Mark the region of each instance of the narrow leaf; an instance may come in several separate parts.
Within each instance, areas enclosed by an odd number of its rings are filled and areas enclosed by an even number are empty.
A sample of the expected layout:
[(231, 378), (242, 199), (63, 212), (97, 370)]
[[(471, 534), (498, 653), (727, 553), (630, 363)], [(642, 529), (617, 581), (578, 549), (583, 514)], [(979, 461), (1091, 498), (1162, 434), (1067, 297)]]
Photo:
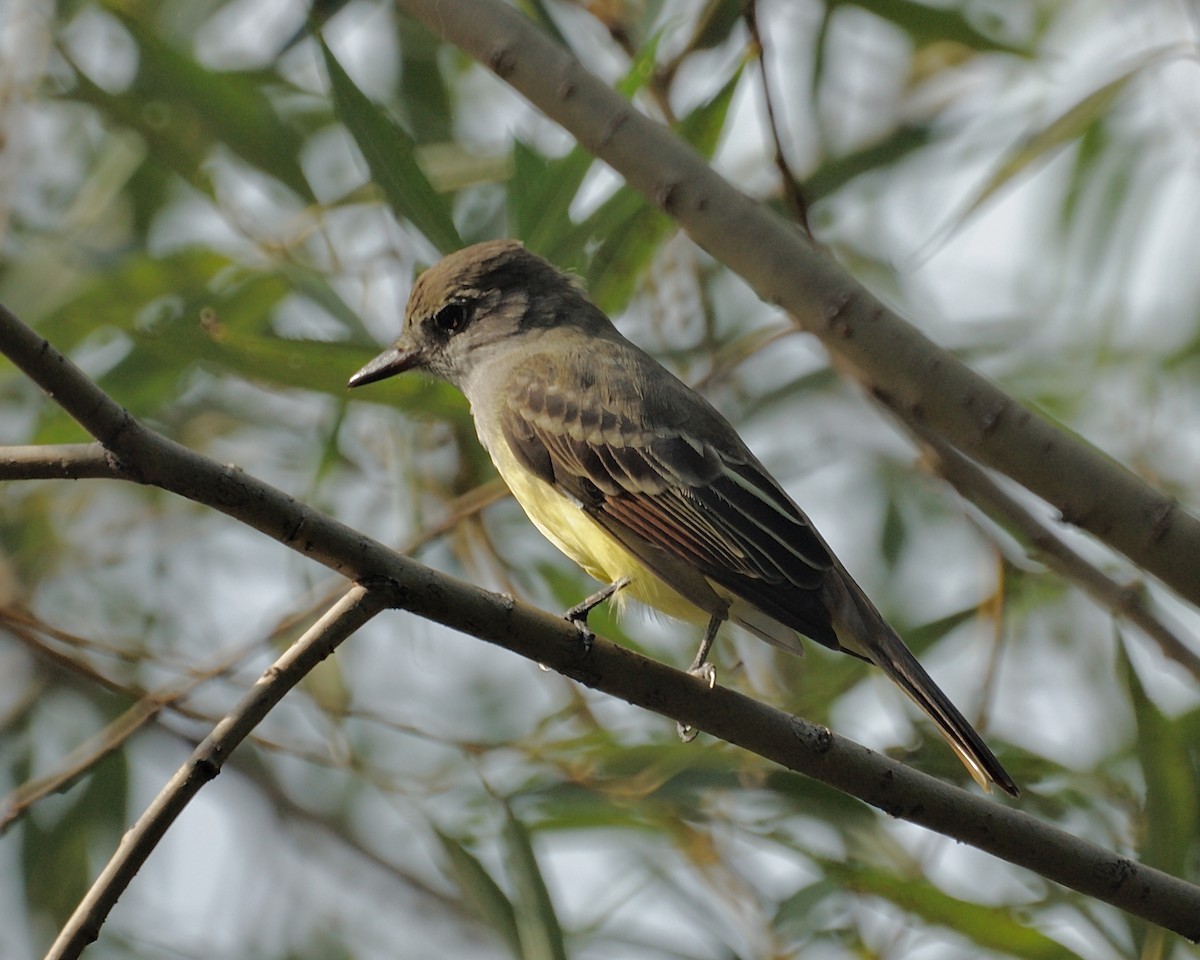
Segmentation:
[(438, 831), (437, 836), (459, 889), (478, 918), (498, 934), (516, 960), (522, 959), (521, 943), (514, 907), (500, 887), (476, 857), (456, 840)]
[(1137, 756), (1142, 767), (1146, 790), (1143, 818), (1144, 840), (1142, 858), (1145, 863), (1177, 876), (1184, 874), (1197, 846), (1197, 826), (1200, 822), (1200, 805), (1195, 790), (1197, 767), (1193, 744), (1184, 729), (1185, 717), (1177, 720), (1165, 716), (1149, 697), (1129, 659), (1123, 642), (1118, 644), (1119, 665), (1127, 685), (1137, 724)]
[[(518, 236), (530, 250), (552, 258), (563, 268), (578, 269), (586, 265), (582, 247), (565, 245), (563, 241), (576, 229), (570, 217), (570, 209), (587, 174), (596, 160), (590, 153), (578, 145), (561, 159), (547, 159), (518, 141), (514, 150), (514, 175), (510, 183), (508, 201)], [(654, 74), (658, 40), (657, 35), (639, 50), (626, 73), (616, 85), (617, 91), (626, 98), (632, 98)]]
[(894, 164), (929, 143), (932, 138), (930, 128), (925, 126), (901, 126), (892, 131), (887, 137), (864, 148), (827, 160), (806, 178), (803, 187), (804, 196), (810, 204), (831, 195), (857, 177)]
[(138, 71), (130, 88), (121, 94), (108, 94), (77, 71), (80, 99), (88, 100), (123, 124), (137, 130), (150, 145), (153, 156), (163, 159), (190, 182), (201, 185), (205, 179), (202, 170), (214, 146), (224, 145), (244, 161), (280, 181), (308, 201), (313, 197), (298, 160), (304, 140), (299, 129), (283, 121), (261, 89), (260, 78), (248, 74), (209, 70), (193, 58), (163, 41), (150, 27), (147, 19), (130, 15), (114, 4), (108, 11), (120, 19), (138, 47)]
[(686, 52), (711, 49), (725, 42), (734, 28), (740, 22), (747, 0), (709, 0), (695, 24), (692, 36), (687, 45)]
[(822, 859), (821, 863), (827, 879), (844, 888), (879, 897), (933, 924), (943, 926), (974, 942), (978, 947), (1030, 960), (1081, 960), (1078, 955), (1059, 942), (1012, 917), (1005, 909), (961, 900), (944, 892), (928, 881), (905, 877), (863, 864), (852, 864)]
[(366, 161), (373, 180), (381, 189), (397, 217), (408, 220), (429, 239), (444, 255), (460, 248), (464, 245), (453, 222), (449, 202), (435, 190), (417, 162), (415, 141), (380, 108), (364, 95), (345, 72), (325, 43), (321, 40), (321, 47), (330, 79), (335, 113), (350, 133)]
[(1182, 55), (1179, 46), (1174, 45), (1154, 49), (1138, 59), (1129, 69), (1076, 103), (1014, 148), (992, 174), (959, 218), (965, 220), (997, 192), (1033, 165), (1047, 161), (1063, 147), (1079, 138), (1096, 123), (1104, 119), (1131, 82), (1147, 70)]
[(541, 871), (536, 859), (528, 832), (507, 806), (504, 836), (506, 869), (514, 890), (514, 906), (524, 960), (566, 960), (566, 952), (561, 929)]
[[(619, 312), (627, 305), (640, 278), (648, 268), (663, 241), (675, 228), (674, 221), (629, 188), (622, 187), (574, 231), (571, 237), (564, 238), (562, 246), (569, 251), (574, 247), (583, 252), (598, 239), (600, 244), (589, 261), (587, 272), (588, 290), (598, 306), (609, 312)], [(711, 99), (697, 107), (677, 124), (677, 132), (708, 159), (714, 153), (742, 72), (740, 67)]]
[(957, 6), (936, 6), (910, 0), (840, 0), (831, 6), (844, 5), (856, 6), (890, 22), (912, 38), (918, 46), (938, 42), (953, 42), (978, 51), (1004, 52), (1024, 56), (1029, 55), (1025, 50), (993, 39), (975, 28)]

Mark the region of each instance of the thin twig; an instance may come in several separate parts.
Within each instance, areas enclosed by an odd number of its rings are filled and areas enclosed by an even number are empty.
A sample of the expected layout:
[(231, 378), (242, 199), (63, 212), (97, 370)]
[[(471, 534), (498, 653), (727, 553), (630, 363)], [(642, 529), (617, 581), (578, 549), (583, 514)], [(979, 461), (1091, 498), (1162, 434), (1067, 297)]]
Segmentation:
[[(431, 899), (435, 904), (453, 913), (458, 922), (471, 922), (472, 918), (463, 914), (460, 903), (433, 889), (422, 879), (373, 851), (331, 819), (296, 805), (265, 772), (260, 764), (237, 764), (238, 773), (256, 785), (264, 796), (278, 807), (285, 806), (290, 817), (298, 816), (325, 831), (330, 837), (366, 859), (417, 895)], [(35, 657), (45, 660), (56, 670), (93, 684), (97, 684), (129, 700), (144, 704), (154, 700), (167, 701), (165, 689), (149, 693), (117, 685), (77, 659), (67, 658), (36, 641), (31, 621), (9, 621), (5, 625), (25, 642)], [(368, 711), (349, 710), (339, 716), (351, 717), (455, 748), (468, 755), (482, 751), (488, 744), (434, 737), (423, 730)], [(174, 728), (158, 710), (146, 719), (163, 732), (194, 745), (195, 739)], [(250, 649), (260, 647), (287, 625), (281, 621), (267, 638), (260, 638), (243, 650), (223, 657), (222, 662), (230, 668)], [(176, 701), (163, 703), (172, 713), (213, 724), (216, 719), (199, 716)], [(201, 674), (208, 679), (221, 673), (221, 662)], [(309, 762), (330, 766), (327, 757), (306, 757)], [(255, 743), (268, 749), (276, 748), (256, 734)], [(61, 640), (61, 633), (39, 624), (38, 629), (52, 632)], [(385, 790), (391, 786), (376, 779), (373, 784)], [(10, 807), (5, 815), (9, 821), (16, 810)], [(13, 713), (22, 709), (22, 704), (16, 704)], [(27, 784), (18, 789), (23, 791), (30, 788)], [(71, 638), (78, 644), (83, 642), (78, 638)], [(95, 765), (96, 756), (87, 766)], [(37, 692), (28, 695), (36, 700)]]
[(138, 698), (116, 718), (72, 750), (50, 772), (23, 782), (0, 801), (0, 835), (38, 801), (51, 794), (64, 791), (99, 762), (121, 747), (136, 733), (157, 719), (162, 711), (171, 707), (190, 694), (196, 687), (214, 677), (228, 672), (259, 645), (256, 641), (241, 648), (224, 654), (210, 667), (189, 672), (187, 676), (163, 688), (137, 696), (133, 691), (127, 693)]
[(197, 792), (218, 774), (229, 755), (278, 701), (342, 641), (388, 605), (389, 593), (356, 585), (349, 590), (344, 598), (273, 664), (238, 704), (217, 726), (169, 781), (131, 829), (123, 837), (119, 847), (60, 932), (45, 960), (68, 960), (79, 956), (86, 945), (95, 940), (107, 915), (161, 838)]
[(1195, 678), (1200, 680), (1200, 657), (1184, 639), (1185, 631), (1170, 622), (1166, 612), (1155, 608), (1144, 587), (1135, 583), (1121, 583), (1103, 572), (1074, 549), (1006, 491), (984, 470), (940, 438), (906, 421), (910, 430), (926, 450), (931, 467), (962, 495), (1015, 532), (1023, 540), (1035, 548), (1043, 561), (1063, 577), (1081, 587), (1102, 605), (1138, 628), (1158, 646), (1163, 655), (1181, 665)]
[[(125, 688), (88, 667), (85, 674), (91, 681), (135, 700), (123, 713), (59, 761), (52, 770), (20, 784), (0, 800), (0, 835), (29, 809), (47, 795), (63, 791), (148, 724), (156, 720), (163, 709), (173, 709), (187, 717), (193, 714), (179, 703), (200, 684), (230, 671), (235, 665), (274, 638), (290, 631), (294, 625), (312, 620), (335, 601), (339, 593), (330, 590), (321, 599), (279, 621), (266, 638), (260, 638), (224, 655), (211, 667), (190, 669), (186, 677), (151, 692)], [(38, 657), (53, 662), (56, 667), (74, 672), (84, 669), (78, 660), (70, 658), (38, 641), (36, 634), (45, 633), (59, 642), (80, 648), (87, 641), (42, 623), (21, 610), (0, 608), (0, 624)], [(508, 494), (503, 482), (494, 479), (453, 500), (445, 518), (414, 535), (399, 551), (409, 554)], [(99, 459), (89, 455), (93, 447), (103, 452), (99, 444), (80, 445), (74, 449), (90, 452), (86, 458), (67, 457), (71, 462), (111, 460), (107, 455)], [(44, 459), (29, 454), (25, 456), (26, 463), (55, 462), (61, 457), (57, 452)], [(103, 652), (126, 660), (132, 656), (114, 647)], [(58, 479), (57, 471), (38, 475)], [(22, 448), (32, 452), (38, 448)]]
[(783, 137), (780, 124), (776, 115), (767, 66), (766, 49), (759, 31), (757, 0), (748, 0), (743, 14), (756, 50), (762, 84), (764, 101), (774, 148), (774, 163), (780, 175), (785, 200), (794, 217), (811, 240), (813, 236), (809, 222), (807, 201), (791, 168), (783, 148)]
[(0, 480), (112, 478), (126, 479), (121, 468), (99, 443), (0, 447)]

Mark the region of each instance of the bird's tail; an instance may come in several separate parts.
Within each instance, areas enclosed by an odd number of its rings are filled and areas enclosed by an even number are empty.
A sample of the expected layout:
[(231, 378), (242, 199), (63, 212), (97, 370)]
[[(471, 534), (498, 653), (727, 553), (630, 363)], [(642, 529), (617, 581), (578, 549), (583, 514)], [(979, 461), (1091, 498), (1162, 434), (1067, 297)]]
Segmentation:
[(992, 783), (1013, 796), (1019, 796), (1018, 788), (980, 736), (932, 679), (899, 637), (845, 571), (838, 571), (843, 575), (827, 577), (827, 600), (839, 642), (846, 651), (875, 663), (929, 716), (974, 779), (987, 791)]

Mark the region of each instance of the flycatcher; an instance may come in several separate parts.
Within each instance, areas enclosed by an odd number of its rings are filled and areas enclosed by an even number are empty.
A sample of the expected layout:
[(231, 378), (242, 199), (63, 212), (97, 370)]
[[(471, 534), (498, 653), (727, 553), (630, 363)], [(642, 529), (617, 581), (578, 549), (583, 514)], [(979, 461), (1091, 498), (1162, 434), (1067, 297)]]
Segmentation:
[(394, 345), (350, 377), (352, 388), (410, 370), (423, 370), (460, 388), (469, 400), (479, 437), (519, 504), (547, 538), (606, 587), (567, 614), (583, 626), (589, 609), (619, 590), (673, 617), (709, 625), (691, 671), (704, 674), (708, 650), (720, 624), (729, 619), (781, 648), (801, 653), (800, 635), (878, 665), (932, 719), (976, 781), (986, 789), (990, 781), (1014, 796), (1019, 792), (990, 749), (924, 670), (798, 508), (716, 409), (622, 335), (572, 279), (513, 240), (481, 243), (448, 256), (418, 277), (410, 296), (401, 335)]

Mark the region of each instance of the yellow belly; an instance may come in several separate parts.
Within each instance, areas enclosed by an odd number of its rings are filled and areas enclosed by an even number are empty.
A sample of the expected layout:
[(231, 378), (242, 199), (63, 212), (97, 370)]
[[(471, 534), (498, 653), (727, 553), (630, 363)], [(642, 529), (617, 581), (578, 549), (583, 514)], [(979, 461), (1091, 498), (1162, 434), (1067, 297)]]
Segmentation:
[(611, 583), (629, 577), (629, 584), (613, 598), (619, 603), (628, 598), (636, 599), (672, 617), (695, 623), (708, 623), (709, 615), (671, 588), (588, 516), (579, 505), (522, 467), (502, 443), (502, 451), (490, 451), (497, 469), (526, 514), (547, 539), (594, 578), (603, 583)]

